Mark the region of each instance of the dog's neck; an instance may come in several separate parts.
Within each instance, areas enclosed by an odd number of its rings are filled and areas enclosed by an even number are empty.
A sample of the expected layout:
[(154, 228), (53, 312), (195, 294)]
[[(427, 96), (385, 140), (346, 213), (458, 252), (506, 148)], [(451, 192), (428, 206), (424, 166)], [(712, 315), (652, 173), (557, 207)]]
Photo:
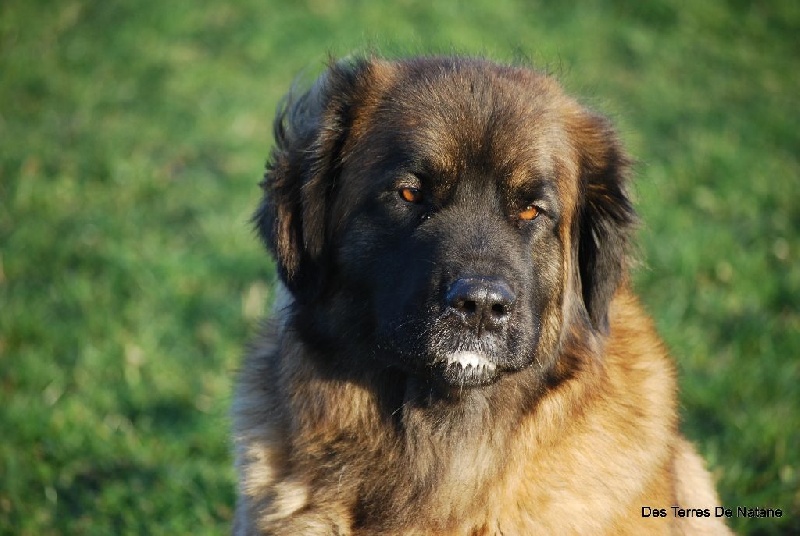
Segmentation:
[[(571, 404), (541, 404), (546, 384), (549, 398), (558, 390), (558, 384), (587, 384), (569, 381), (577, 371), (574, 362), (563, 363), (569, 374), (533, 367), (501, 377), (495, 384), (478, 388), (443, 392), (425, 381), (400, 371), (386, 370), (368, 370), (346, 377), (330, 363), (307, 348), (301, 352), (281, 353), (284, 359), (280, 367), (285, 380), (295, 385), (287, 391), (294, 393), (288, 414), (293, 416), (291, 444), (296, 445), (295, 459), (305, 459), (319, 473), (318, 481), (335, 482), (337, 497), (350, 502), (367, 527), (397, 526), (407, 520), (430, 515), (432, 525), (453, 526), (464, 512), (490, 502), (489, 489), (497, 489), (497, 482), (513, 474), (517, 461), (505, 458), (511, 442), (519, 441), (520, 423), (535, 411), (545, 411), (550, 428), (563, 426), (571, 417), (563, 414), (562, 407), (575, 407)], [(297, 332), (282, 325), (282, 338), (293, 339), (285, 348), (298, 348)], [(568, 340), (560, 350), (559, 363), (573, 353)], [(538, 440), (532, 437), (522, 442), (536, 449)], [(368, 477), (375, 474), (385, 474), (385, 480)], [(540, 434), (546, 438), (557, 435), (550, 432)]]

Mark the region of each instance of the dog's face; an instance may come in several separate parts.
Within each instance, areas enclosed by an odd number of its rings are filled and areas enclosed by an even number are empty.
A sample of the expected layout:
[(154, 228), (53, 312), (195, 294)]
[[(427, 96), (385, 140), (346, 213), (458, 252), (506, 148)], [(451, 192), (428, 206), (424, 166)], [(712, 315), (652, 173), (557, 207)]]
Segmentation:
[(296, 298), (296, 326), (308, 340), (340, 349), (343, 367), (392, 366), (439, 385), (462, 388), (485, 385), (537, 362), (543, 369), (552, 365), (556, 349), (569, 329), (604, 330), (608, 303), (623, 272), (624, 249), (633, 214), (624, 193), (625, 158), (606, 123), (564, 95), (552, 80), (531, 71), (464, 59), (432, 58), (393, 63), (374, 60), (335, 65), (276, 122), (276, 145), (265, 180), (266, 197), (257, 215), (258, 226), (277, 259), (282, 278)]

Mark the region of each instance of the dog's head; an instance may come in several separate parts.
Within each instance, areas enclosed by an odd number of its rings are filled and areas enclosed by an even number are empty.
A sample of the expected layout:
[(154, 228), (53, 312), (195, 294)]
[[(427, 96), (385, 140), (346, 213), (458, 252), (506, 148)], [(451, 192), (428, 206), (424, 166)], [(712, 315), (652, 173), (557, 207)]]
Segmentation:
[(627, 160), (608, 122), (565, 95), (552, 79), (531, 70), (464, 58), (438, 57), (391, 62), (372, 58), (333, 64), (305, 94), (288, 97), (275, 122), (275, 144), (263, 184), (265, 195), (256, 217), (257, 227), (276, 260), (281, 278), (294, 297), (294, 324), (304, 338), (341, 357), (343, 367), (395, 366), (411, 374), (449, 386), (479, 386), (533, 364), (552, 366), (565, 332), (578, 329), (606, 332), (609, 303), (624, 274), (626, 249), (634, 215), (625, 192)]

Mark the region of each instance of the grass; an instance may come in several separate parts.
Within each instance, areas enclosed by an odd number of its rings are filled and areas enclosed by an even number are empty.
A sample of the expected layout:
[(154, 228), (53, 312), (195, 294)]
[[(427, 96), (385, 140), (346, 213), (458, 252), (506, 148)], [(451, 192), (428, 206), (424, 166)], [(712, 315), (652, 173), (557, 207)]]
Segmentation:
[(790, 0), (769, 2), (585, 1), (578, 7), (541, 1), (483, 0), (469, 3), (288, 1), (182, 2), (111, 0), (106, 2), (9, 0), (0, 5), (0, 461), (0, 534), (226, 534), (235, 497), (227, 415), (232, 378), (242, 348), (269, 299), (274, 271), (247, 223), (259, 194), (256, 186), (270, 142), (270, 121), (277, 101), (299, 71), (313, 77), (327, 56), (374, 48), (393, 54), (433, 51), (476, 53), (504, 60), (522, 56), (555, 73), (570, 90), (613, 117), (639, 163), (636, 193), (644, 226), (639, 236), (643, 264), (635, 281), (681, 369), (683, 425), (713, 469), (724, 504), (782, 508), (782, 519), (733, 519), (730, 524), (743, 535), (800, 533), (800, 236), (800, 108), (795, 95), (800, 84), (800, 4)]

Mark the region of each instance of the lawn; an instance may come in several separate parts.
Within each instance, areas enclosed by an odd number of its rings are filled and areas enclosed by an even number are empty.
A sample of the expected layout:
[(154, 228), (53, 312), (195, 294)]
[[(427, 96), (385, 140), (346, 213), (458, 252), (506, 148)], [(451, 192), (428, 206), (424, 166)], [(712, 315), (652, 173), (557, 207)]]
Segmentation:
[(614, 119), (637, 162), (636, 200), (642, 219), (635, 284), (680, 366), (683, 427), (709, 463), (725, 505), (782, 508), (782, 519), (731, 519), (731, 525), (742, 534), (800, 534), (800, 146), (800, 3), (792, 0), (766, 2), (586, 1), (579, 4), (516, 0), (460, 2), (268, 1), (4, 0), (0, 10), (0, 534), (225, 534), (232, 518), (234, 494), (228, 415), (232, 379), (244, 345), (270, 301), (274, 270), (247, 221), (259, 197), (258, 182), (270, 144), (271, 120), (277, 101), (299, 73), (305, 81), (320, 71), (327, 57), (374, 49), (390, 55), (455, 51), (506, 60), (523, 59), (558, 76), (569, 90)]

